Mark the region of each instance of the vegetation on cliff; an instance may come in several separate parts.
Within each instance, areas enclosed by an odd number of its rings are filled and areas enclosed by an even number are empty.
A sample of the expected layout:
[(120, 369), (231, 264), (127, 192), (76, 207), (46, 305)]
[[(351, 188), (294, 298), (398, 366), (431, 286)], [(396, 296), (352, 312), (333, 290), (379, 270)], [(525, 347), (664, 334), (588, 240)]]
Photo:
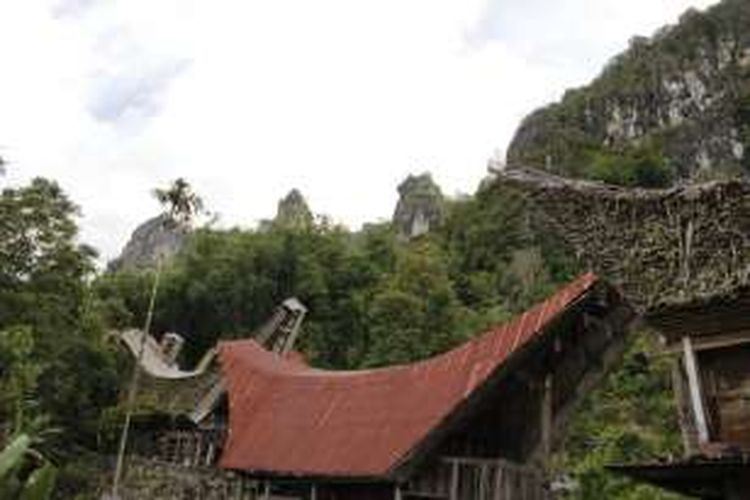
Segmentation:
[(615, 57), (590, 85), (567, 91), (561, 101), (534, 112), (522, 122), (509, 148), (507, 161), (509, 165), (543, 168), (563, 175), (598, 179), (625, 185), (664, 187), (679, 179), (697, 179), (746, 175), (750, 166), (750, 120), (747, 112), (750, 92), (750, 36), (745, 28), (750, 22), (750, 6), (744, 0), (726, 0), (705, 12), (692, 10), (683, 15), (677, 25), (665, 27), (650, 38), (635, 37), (627, 51)]

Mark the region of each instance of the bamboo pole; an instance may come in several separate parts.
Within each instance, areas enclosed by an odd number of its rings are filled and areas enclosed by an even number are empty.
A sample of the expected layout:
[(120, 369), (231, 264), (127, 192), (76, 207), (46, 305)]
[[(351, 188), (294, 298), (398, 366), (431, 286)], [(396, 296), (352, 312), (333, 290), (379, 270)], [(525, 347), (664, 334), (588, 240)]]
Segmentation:
[(125, 420), (120, 439), (114, 476), (111, 495), (113, 500), (119, 499), (118, 492), (123, 470), (125, 452), (132, 418), (133, 408), (139, 384), (141, 372), (141, 364), (145, 350), (146, 341), (149, 334), (153, 317), (156, 296), (159, 284), (162, 266), (162, 260), (160, 256), (157, 261), (157, 265), (156, 272), (151, 292), (147, 314), (139, 348), (138, 355), (134, 368), (129, 388), (128, 396), (126, 404), (126, 411)]

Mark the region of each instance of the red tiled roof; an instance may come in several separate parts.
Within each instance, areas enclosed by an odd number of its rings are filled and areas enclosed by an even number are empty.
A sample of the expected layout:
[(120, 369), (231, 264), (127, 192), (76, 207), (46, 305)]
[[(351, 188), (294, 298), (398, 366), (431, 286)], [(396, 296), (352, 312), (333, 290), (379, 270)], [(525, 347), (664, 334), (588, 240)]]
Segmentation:
[(320, 370), (281, 359), (249, 340), (227, 342), (220, 344), (220, 358), (226, 381), (229, 398), (229, 429), (220, 467), (283, 475), (303, 476), (381, 477), (389, 473), (478, 387), (512, 355), (543, 331), (550, 322), (590, 289), (598, 279), (590, 273), (581, 276), (545, 301), (506, 324), (492, 330), (444, 354), (413, 364), (370, 370), (341, 372)]

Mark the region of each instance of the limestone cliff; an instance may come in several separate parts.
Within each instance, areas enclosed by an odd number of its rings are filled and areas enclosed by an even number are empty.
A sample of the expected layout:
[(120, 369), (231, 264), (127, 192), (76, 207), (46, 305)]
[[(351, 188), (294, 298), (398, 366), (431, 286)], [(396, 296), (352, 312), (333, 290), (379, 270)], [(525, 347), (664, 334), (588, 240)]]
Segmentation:
[(273, 224), (279, 227), (295, 229), (303, 229), (311, 227), (314, 221), (313, 215), (304, 197), (298, 189), (292, 189), (287, 195), (278, 202), (277, 211)]
[(399, 199), (393, 217), (393, 223), (399, 235), (404, 238), (416, 237), (426, 233), (440, 223), (443, 217), (444, 207), (444, 198), (439, 187), (428, 172), (418, 176), (409, 175), (398, 187)]
[(560, 102), (534, 112), (523, 121), (508, 149), (507, 162), (509, 166), (536, 167), (568, 176), (594, 178), (627, 185), (667, 186), (676, 182), (740, 176), (750, 173), (750, 32), (750, 3), (745, 0), (726, 0), (705, 12), (687, 11), (677, 25), (665, 27), (650, 38), (638, 37), (633, 39), (629, 49), (612, 60), (599, 76), (588, 86), (568, 91)]
[(122, 270), (132, 270), (150, 268), (154, 267), (160, 257), (168, 259), (178, 253), (185, 243), (189, 230), (183, 226), (172, 221), (165, 215), (160, 215), (146, 221), (136, 228), (131, 237), (118, 258), (110, 262), (108, 268), (113, 271)]

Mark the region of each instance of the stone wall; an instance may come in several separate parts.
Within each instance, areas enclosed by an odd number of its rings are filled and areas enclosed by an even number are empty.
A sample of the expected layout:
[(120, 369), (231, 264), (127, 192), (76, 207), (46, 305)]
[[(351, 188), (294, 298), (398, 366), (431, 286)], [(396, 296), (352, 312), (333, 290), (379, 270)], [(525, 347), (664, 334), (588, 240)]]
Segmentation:
[(253, 500), (259, 497), (261, 485), (256, 481), (242, 477), (230, 471), (207, 467), (188, 467), (135, 457), (130, 457), (128, 463), (124, 481), (120, 489), (120, 500)]

